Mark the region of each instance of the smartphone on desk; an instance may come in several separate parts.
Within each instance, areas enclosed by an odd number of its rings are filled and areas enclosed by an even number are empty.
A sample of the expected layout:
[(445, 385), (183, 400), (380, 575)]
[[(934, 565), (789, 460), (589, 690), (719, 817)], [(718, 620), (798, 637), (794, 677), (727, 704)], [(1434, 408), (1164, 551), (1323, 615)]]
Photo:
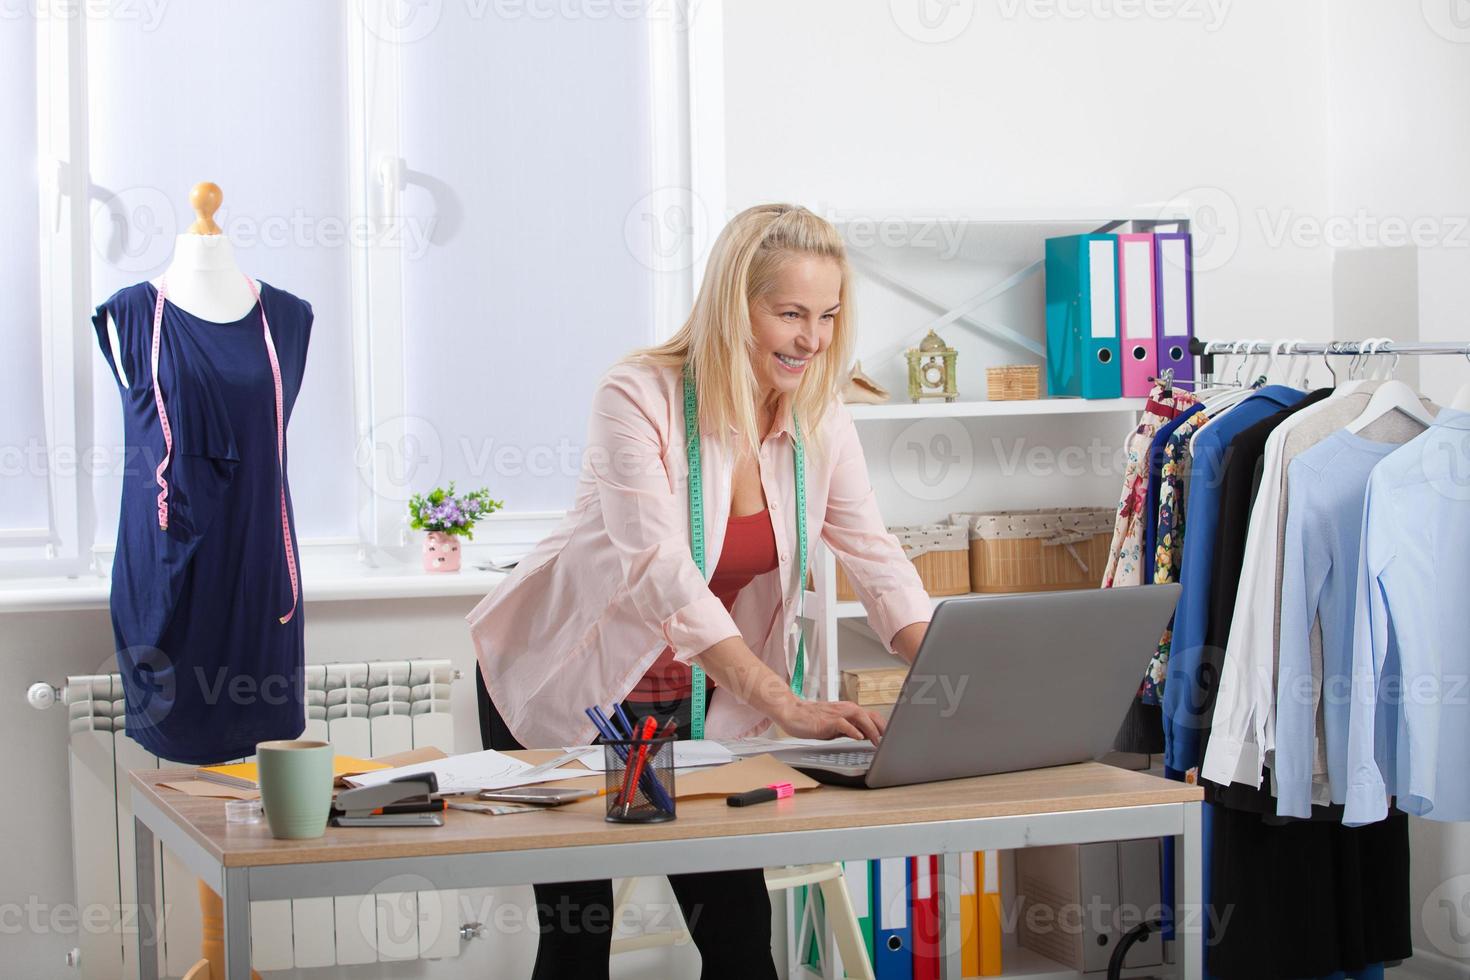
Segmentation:
[(600, 791), (592, 789), (557, 787), (531, 786), (496, 790), (485, 790), (480, 792), (476, 798), (483, 801), (537, 804), (547, 806), (555, 806), (598, 795)]

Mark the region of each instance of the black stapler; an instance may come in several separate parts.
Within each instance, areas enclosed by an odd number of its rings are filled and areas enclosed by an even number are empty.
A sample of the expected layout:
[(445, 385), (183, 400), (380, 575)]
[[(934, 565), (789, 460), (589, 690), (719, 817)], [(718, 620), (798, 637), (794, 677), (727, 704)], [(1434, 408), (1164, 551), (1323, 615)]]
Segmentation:
[(443, 826), (443, 800), (432, 798), (438, 790), (436, 775), (430, 772), (401, 776), (379, 785), (344, 790), (338, 794), (332, 809), (332, 825), (340, 827), (408, 827)]

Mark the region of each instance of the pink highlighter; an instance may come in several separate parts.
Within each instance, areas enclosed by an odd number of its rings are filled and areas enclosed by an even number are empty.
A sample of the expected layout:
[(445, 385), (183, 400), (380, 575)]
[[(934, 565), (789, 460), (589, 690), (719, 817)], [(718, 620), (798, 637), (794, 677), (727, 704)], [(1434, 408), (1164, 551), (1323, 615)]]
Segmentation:
[(787, 781), (772, 784), (743, 793), (727, 796), (727, 805), (734, 807), (741, 807), (791, 797), (794, 793), (794, 788), (791, 782)]

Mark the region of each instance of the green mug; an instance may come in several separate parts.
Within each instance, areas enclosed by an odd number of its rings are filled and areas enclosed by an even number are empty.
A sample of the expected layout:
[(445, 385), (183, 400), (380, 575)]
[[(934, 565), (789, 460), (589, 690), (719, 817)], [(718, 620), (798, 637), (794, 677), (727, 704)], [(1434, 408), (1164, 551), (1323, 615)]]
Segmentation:
[(327, 742), (304, 740), (281, 740), (257, 743), (256, 756), (263, 807), (273, 836), (282, 839), (307, 839), (320, 837), (324, 834), (332, 803), (334, 778), (333, 749)]

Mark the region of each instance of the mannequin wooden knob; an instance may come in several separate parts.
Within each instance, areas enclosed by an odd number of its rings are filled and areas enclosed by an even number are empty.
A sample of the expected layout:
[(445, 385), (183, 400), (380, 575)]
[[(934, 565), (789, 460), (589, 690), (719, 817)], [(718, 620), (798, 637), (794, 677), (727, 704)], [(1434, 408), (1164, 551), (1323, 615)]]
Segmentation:
[(220, 235), (222, 231), (212, 218), (222, 203), (222, 190), (213, 182), (202, 182), (195, 185), (190, 194), (190, 204), (196, 215), (196, 220), (187, 230), (188, 234), (205, 235)]

